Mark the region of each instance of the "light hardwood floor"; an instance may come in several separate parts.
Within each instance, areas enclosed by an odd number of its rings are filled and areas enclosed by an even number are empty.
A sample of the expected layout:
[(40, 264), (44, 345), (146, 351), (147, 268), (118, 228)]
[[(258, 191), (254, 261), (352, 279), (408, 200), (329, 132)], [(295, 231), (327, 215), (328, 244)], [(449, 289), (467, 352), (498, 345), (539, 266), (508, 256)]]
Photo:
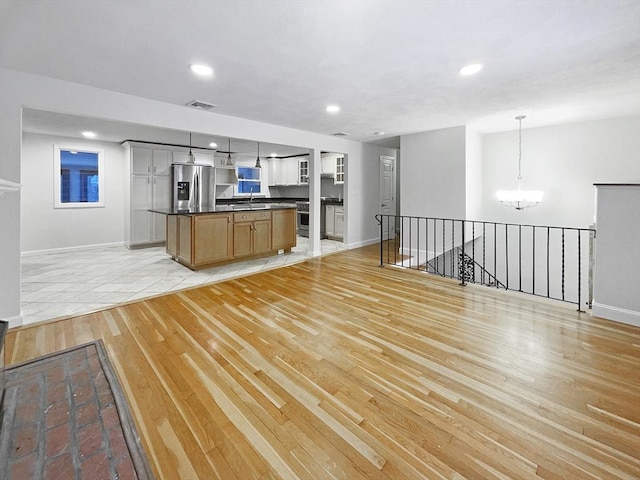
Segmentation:
[(378, 267), (375, 246), (314, 259), (307, 262), (60, 321), (9, 332), (6, 358), (13, 363), (102, 337), (129, 400), (144, 446), (159, 479), (394, 479), (523, 478), (573, 479), (640, 478), (640, 330), (575, 312), (574, 307), (475, 286), (459, 287), (457, 282), (393, 267)]

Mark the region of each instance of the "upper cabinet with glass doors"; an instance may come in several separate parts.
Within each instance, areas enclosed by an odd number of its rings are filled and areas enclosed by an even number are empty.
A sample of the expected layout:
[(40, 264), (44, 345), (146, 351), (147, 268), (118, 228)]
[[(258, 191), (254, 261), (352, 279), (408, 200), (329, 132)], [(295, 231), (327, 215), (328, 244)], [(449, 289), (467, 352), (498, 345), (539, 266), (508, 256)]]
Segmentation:
[(309, 160), (305, 159), (299, 161), (299, 169), (298, 167), (299, 175), (299, 182), (298, 180), (299, 185), (307, 185), (309, 182)]
[(344, 156), (340, 156), (336, 158), (336, 168), (335, 183), (338, 184), (343, 184), (344, 182)]

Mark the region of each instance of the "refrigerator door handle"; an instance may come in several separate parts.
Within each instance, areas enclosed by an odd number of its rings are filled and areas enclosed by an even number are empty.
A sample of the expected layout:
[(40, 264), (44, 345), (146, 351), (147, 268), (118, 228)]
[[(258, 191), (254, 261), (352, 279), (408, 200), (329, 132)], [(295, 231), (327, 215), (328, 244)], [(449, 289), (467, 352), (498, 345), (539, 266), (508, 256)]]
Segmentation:
[(198, 209), (199, 208), (201, 207), (200, 200), (200, 171), (196, 169), (195, 173), (194, 184), (195, 190), (194, 195), (195, 205)]

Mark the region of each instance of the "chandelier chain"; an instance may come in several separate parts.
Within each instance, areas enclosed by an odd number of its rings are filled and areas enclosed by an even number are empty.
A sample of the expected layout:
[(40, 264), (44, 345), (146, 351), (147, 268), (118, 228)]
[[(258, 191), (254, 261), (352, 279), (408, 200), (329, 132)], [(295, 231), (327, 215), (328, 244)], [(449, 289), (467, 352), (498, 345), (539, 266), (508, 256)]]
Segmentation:
[(522, 119), (526, 117), (523, 116), (518, 116), (520, 117), (515, 117), (518, 119), (519, 123), (519, 150), (518, 171), (518, 181), (522, 180), (521, 170), (522, 148), (522, 131), (521, 133), (522, 125)]

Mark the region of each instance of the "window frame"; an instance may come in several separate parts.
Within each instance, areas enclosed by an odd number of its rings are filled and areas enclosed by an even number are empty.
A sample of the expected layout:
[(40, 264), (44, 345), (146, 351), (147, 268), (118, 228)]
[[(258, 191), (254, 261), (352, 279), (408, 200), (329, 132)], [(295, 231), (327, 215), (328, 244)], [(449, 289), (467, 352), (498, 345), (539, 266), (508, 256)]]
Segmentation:
[[(262, 173), (262, 168), (256, 168), (254, 164), (236, 163), (236, 174), (238, 178), (238, 184), (234, 186), (234, 196), (243, 197), (249, 197), (252, 195), (265, 195), (263, 181), (264, 177)], [(258, 183), (260, 187), (260, 191), (251, 193), (240, 192), (240, 184), (245, 181), (240, 178), (239, 169), (242, 168), (249, 168), (254, 169), (259, 171), (259, 179), (253, 179), (247, 180), (254, 183)]]
[[(70, 145), (54, 144), (54, 167), (53, 171), (54, 195), (54, 209), (79, 208), (103, 208), (105, 192), (104, 189), (104, 177), (105, 173), (104, 166), (104, 150), (98, 147), (76, 146)], [(62, 202), (61, 177), (62, 171), (66, 169), (61, 165), (61, 155), (63, 151), (75, 151), (85, 153), (97, 154), (98, 158), (98, 202)]]

